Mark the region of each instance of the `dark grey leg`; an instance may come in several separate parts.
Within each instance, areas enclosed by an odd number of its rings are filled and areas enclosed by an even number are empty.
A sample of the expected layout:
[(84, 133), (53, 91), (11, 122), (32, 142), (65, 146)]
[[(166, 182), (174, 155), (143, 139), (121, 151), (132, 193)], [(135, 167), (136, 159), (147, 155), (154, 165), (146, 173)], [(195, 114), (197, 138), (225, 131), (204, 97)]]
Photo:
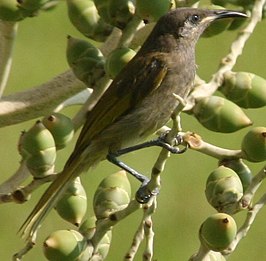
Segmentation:
[(167, 133), (162, 135), (158, 138), (147, 142), (130, 147), (121, 149), (113, 153), (110, 152), (107, 156), (108, 161), (109, 161), (123, 169), (136, 178), (143, 184), (141, 186), (136, 193), (136, 200), (141, 203), (147, 203), (151, 197), (158, 194), (159, 192), (158, 190), (154, 191), (149, 191), (147, 187), (148, 181), (149, 183), (149, 178), (141, 174), (130, 167), (121, 161), (117, 159), (117, 157), (130, 152), (149, 147), (154, 146), (159, 146), (164, 148), (172, 153), (176, 154), (180, 154), (185, 152), (187, 148), (186, 146), (184, 149), (179, 149), (177, 146), (182, 143), (182, 139), (181, 137), (177, 135), (176, 140), (175, 146), (168, 144), (165, 140)]

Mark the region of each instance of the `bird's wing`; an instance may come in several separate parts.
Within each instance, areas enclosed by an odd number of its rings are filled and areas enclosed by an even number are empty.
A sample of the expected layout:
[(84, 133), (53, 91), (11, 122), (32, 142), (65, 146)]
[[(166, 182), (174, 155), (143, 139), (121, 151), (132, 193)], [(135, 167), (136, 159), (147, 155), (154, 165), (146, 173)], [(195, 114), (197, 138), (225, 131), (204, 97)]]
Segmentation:
[(88, 113), (86, 122), (80, 134), (75, 150), (80, 151), (88, 146), (88, 142), (97, 134), (98, 134), (124, 114), (131, 110), (148, 95), (160, 86), (160, 85), (167, 73), (167, 67), (163, 61), (162, 54), (154, 54), (149, 58), (139, 57), (135, 57), (121, 72), (114, 80), (110, 86), (93, 109)]

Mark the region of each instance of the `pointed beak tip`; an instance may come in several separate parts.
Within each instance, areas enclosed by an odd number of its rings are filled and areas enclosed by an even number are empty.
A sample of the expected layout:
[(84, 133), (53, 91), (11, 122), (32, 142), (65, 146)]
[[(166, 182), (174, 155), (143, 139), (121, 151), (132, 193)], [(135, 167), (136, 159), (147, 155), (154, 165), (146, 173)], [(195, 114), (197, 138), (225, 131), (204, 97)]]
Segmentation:
[(237, 17), (244, 18), (248, 18), (248, 15), (242, 12), (230, 10), (218, 10), (220, 11), (215, 11), (215, 17), (216, 15), (215, 19), (232, 18)]

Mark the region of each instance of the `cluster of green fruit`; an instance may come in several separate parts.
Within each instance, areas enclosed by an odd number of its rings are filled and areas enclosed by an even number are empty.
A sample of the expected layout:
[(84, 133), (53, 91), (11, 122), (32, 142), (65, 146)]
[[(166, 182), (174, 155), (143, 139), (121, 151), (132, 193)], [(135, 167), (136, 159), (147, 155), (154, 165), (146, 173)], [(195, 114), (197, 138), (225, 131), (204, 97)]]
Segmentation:
[[(62, 218), (78, 227), (78, 231), (72, 230), (59, 230), (50, 234), (44, 242), (43, 247), (44, 253), (47, 259), (52, 261), (57, 260), (71, 261), (74, 260), (80, 261), (85, 260), (90, 260), (91, 256), (96, 253), (102, 260), (107, 256), (111, 242), (112, 232), (112, 228), (108, 228), (97, 245), (97, 249), (92, 249), (90, 241), (93, 237), (96, 231), (96, 222), (101, 220), (116, 212), (125, 208), (130, 201), (131, 193), (131, 189), (130, 184), (124, 171), (121, 171), (110, 175), (102, 180), (97, 189), (94, 195), (93, 204), (94, 212), (95, 216), (85, 218), (87, 203), (85, 192), (78, 179), (73, 184), (64, 195), (62, 199), (57, 203), (56, 210)], [(81, 223), (84, 218), (85, 220)]]
[(53, 170), (56, 158), (56, 151), (62, 149), (70, 142), (73, 137), (74, 133), (74, 128), (71, 119), (64, 115), (59, 113), (53, 113), (47, 117), (43, 117), (42, 121), (37, 121), (34, 126), (27, 131), (23, 131), (20, 138), (18, 146), (19, 153), (21, 154), (22, 158), (25, 162), (28, 169), (30, 171), (34, 178), (42, 178), (53, 173)]
[[(48, 236), (43, 245), (44, 254), (48, 260), (87, 260), (94, 254), (88, 240), (92, 238), (96, 229), (96, 221), (107, 217), (113, 213), (127, 207), (131, 197), (131, 189), (130, 184), (124, 171), (120, 171), (109, 176), (102, 180), (95, 193), (93, 202), (94, 212), (95, 216), (86, 219), (87, 205), (87, 198), (86, 193), (80, 181), (80, 178), (76, 178), (67, 189), (63, 196), (58, 202), (55, 208), (60, 217), (79, 228), (78, 231), (72, 230), (59, 230), (54, 232)], [(37, 121), (34, 126), (27, 131), (23, 132), (20, 138), (18, 148), (23, 160), (34, 179), (40, 179), (49, 175), (53, 175), (56, 156), (56, 151), (65, 147), (72, 139), (74, 132), (72, 121), (64, 115), (59, 113), (54, 113), (44, 118), (40, 121)], [(112, 233), (111, 228), (104, 234), (97, 247), (97, 255), (101, 255), (103, 260), (108, 254)]]
[(20, 21), (26, 18), (27, 17), (32, 17), (37, 15), (39, 11), (43, 10), (44, 11), (50, 10), (54, 8), (57, 4), (59, 0), (1, 0), (0, 3), (0, 20), (9, 21)]
[[(131, 195), (131, 189), (130, 184), (124, 171), (120, 171), (109, 176), (102, 180), (97, 189), (94, 195), (93, 206), (95, 216), (86, 219), (87, 203), (87, 198), (86, 193), (80, 181), (80, 178), (76, 178), (67, 189), (63, 196), (58, 202), (55, 208), (60, 217), (79, 228), (78, 231), (72, 230), (59, 230), (54, 232), (48, 236), (43, 245), (44, 254), (48, 260), (87, 260), (94, 254), (88, 240), (92, 238), (96, 229), (96, 221), (106, 218), (114, 212), (124, 209), (130, 201)], [(40, 179), (53, 174), (56, 155), (56, 151), (63, 148), (69, 143), (72, 138), (74, 133), (72, 121), (64, 115), (59, 113), (53, 113), (53, 114), (43, 118), (42, 121), (37, 121), (35, 125), (26, 132), (23, 132), (20, 138), (18, 148), (22, 158), (34, 179)], [(112, 233), (111, 228), (104, 234), (97, 247), (97, 255), (101, 255), (103, 260), (108, 254)]]
[[(237, 226), (232, 216), (234, 214), (242, 210), (240, 202), (243, 195), (251, 183), (252, 179), (252, 173), (246, 164), (240, 159), (233, 159), (229, 160), (224, 160), (220, 163), (221, 165), (210, 174), (207, 180), (206, 185), (205, 194), (208, 201), (219, 213), (213, 214), (205, 220), (201, 226), (199, 233), (200, 241), (204, 248), (216, 252), (220, 252), (228, 248), (236, 237), (237, 231)], [(261, 161), (265, 161), (266, 157), (266, 134), (264, 137), (264, 157)], [(225, 260), (221, 254), (219, 261), (220, 260)], [(214, 253), (209, 252), (210, 257)], [(266, 128), (264, 128), (264, 135), (266, 132)], [(250, 133), (245, 136), (248, 137)], [(245, 143), (245, 137), (243, 141)]]

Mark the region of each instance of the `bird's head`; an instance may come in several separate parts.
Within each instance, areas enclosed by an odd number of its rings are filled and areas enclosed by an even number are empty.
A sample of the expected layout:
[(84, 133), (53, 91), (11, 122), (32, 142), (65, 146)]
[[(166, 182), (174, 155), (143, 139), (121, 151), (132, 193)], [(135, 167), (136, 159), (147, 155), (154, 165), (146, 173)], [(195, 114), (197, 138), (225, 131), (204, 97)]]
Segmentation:
[(197, 41), (200, 36), (209, 25), (217, 20), (228, 18), (241, 17), (247, 17), (247, 15), (241, 12), (229, 10), (225, 10), (191, 9), (184, 9), (182, 10), (176, 10), (172, 12), (174, 13), (169, 13), (169, 17), (173, 15), (173, 19), (180, 20), (179, 26), (177, 31), (178, 37), (181, 37)]
[(207, 27), (213, 22), (219, 19), (231, 18), (238, 17), (247, 17), (247, 15), (241, 12), (229, 10), (214, 10), (191, 8), (180, 8), (172, 11), (167, 14), (162, 18), (162, 23), (168, 28), (163, 28), (175, 34), (179, 37), (190, 39), (196, 42), (200, 36)]
[(213, 10), (193, 8), (179, 8), (169, 12), (165, 15), (160, 18), (155, 27), (150, 37), (152, 42), (158, 41), (158, 46), (155, 42), (155, 46), (159, 47), (159, 44), (163, 49), (163, 45), (167, 45), (167, 41), (172, 41), (169, 39), (177, 39), (184, 40), (189, 44), (193, 46), (197, 41), (200, 36), (209, 25), (216, 20), (221, 19), (239, 17), (245, 18), (247, 15), (241, 12), (229, 10)]

